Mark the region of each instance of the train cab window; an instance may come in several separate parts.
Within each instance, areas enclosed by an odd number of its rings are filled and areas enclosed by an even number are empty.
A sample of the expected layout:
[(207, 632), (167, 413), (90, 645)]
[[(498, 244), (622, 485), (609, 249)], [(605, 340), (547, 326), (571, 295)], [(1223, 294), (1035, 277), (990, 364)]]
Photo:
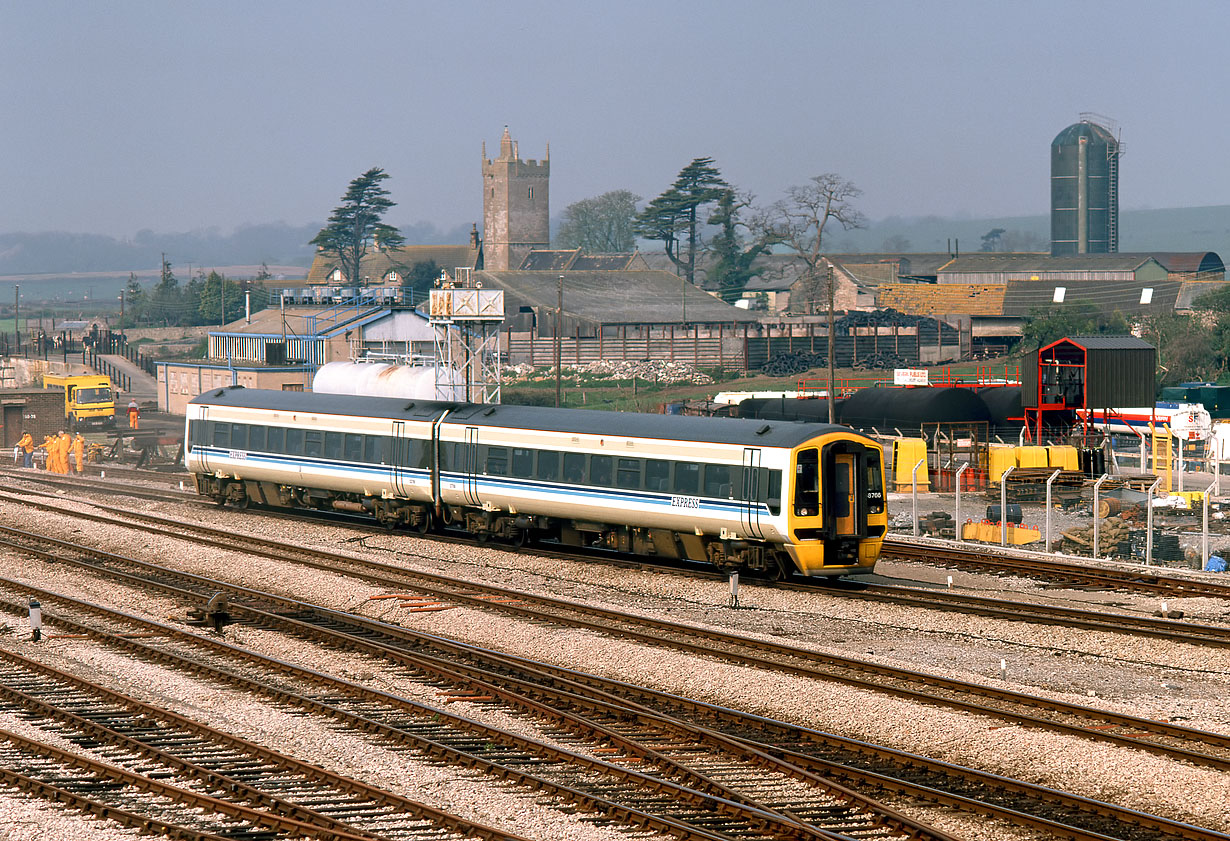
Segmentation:
[(320, 458), (323, 452), (323, 433), (317, 430), (306, 430), (304, 436), (304, 454), (309, 457)]
[(713, 465), (705, 465), (704, 472), (704, 495), (709, 497), (730, 498), (731, 494), (731, 471), (728, 465)]
[(650, 459), (645, 462), (645, 488), (654, 491), (667, 491), (669, 482), (670, 463), (663, 460)]
[(304, 430), (300, 429), (288, 428), (286, 431), (286, 453), (294, 455), (301, 455), (304, 450)]
[(281, 427), (270, 427), (267, 432), (267, 446), (269, 452), (280, 453), (286, 452), (285, 447), (285, 428)]
[(675, 466), (673, 493), (680, 495), (689, 495), (694, 496), (699, 493), (700, 484), (700, 465), (692, 462), (678, 462)]
[(513, 448), (511, 459), (511, 473), (514, 477), (523, 478), (529, 478), (533, 475), (534, 461), (534, 451), (526, 448)]
[(866, 457), (866, 492), (868, 513), (875, 514), (883, 513), (885, 502), (883, 479), (879, 457), (874, 453), (869, 453)]
[(577, 453), (565, 453), (563, 456), (563, 478), (565, 482), (576, 483), (584, 482), (585, 472), (585, 455)]
[(536, 475), (539, 480), (548, 481), (554, 481), (559, 478), (560, 470), (560, 453), (552, 451), (539, 451), (537, 455), (537, 470)]
[(230, 448), (230, 441), (231, 423), (214, 422), (213, 427), (212, 442), (214, 446)]
[(324, 433), (324, 456), (329, 459), (334, 460), (338, 460), (342, 458), (343, 452), (343, 433), (337, 432), (329, 431)]
[(244, 424), (233, 424), (231, 432), (231, 448), (237, 450), (246, 450), (248, 447), (248, 427)]
[(373, 464), (388, 464), (391, 453), (391, 448), (387, 446), (388, 439), (381, 436), (375, 436), (369, 435), (364, 437), (364, 461)]
[(491, 447), (487, 449), (486, 466), (486, 475), (501, 476), (508, 475), (508, 454), (506, 448), (498, 447)]
[(253, 451), (262, 452), (266, 450), (266, 440), (267, 428), (263, 426), (249, 426), (248, 443), (248, 448)]
[(796, 516), (815, 516), (819, 514), (820, 497), (819, 492), (819, 471), (818, 450), (814, 448), (799, 451), (796, 466), (794, 497), (794, 512)]
[(191, 446), (198, 446), (202, 441), (202, 436), (205, 428), (206, 421), (194, 419), (189, 421), (188, 427), (189, 429), (189, 440)]
[(345, 460), (352, 462), (358, 462), (363, 460), (363, 435), (348, 433), (345, 435), (343, 448)]
[(618, 458), (616, 468), (616, 486), (620, 488), (637, 489), (641, 488), (641, 463), (639, 459), (629, 458)]
[(612, 486), (612, 456), (593, 455), (590, 460), (589, 484), (596, 486), (607, 487)]

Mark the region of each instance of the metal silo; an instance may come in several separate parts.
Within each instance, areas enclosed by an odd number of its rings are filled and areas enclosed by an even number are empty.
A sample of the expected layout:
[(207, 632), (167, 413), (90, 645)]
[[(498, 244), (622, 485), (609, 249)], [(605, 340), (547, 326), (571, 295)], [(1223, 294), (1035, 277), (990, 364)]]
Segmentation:
[(1118, 251), (1118, 187), (1119, 161), (1123, 148), (1108, 126), (1083, 113), (1081, 121), (1066, 128), (1057, 135), (1051, 146), (1051, 254), (1056, 255), (1092, 253), (1113, 253)]

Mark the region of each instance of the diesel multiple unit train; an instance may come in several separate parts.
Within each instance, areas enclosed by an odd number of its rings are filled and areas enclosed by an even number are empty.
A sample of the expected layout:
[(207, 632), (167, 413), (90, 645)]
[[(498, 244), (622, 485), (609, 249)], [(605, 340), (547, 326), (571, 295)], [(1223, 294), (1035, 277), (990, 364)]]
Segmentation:
[(846, 427), (812, 423), (641, 414), (504, 405), (488, 405), (226, 387), (205, 392), (190, 403), (187, 418), (185, 461), (199, 492), (222, 504), (324, 509), (366, 514), (391, 527), (400, 525), (425, 532), (434, 528), (462, 529), (481, 540), (537, 541), (707, 562), (727, 571), (824, 576), (871, 572), (887, 526), (881, 447)]

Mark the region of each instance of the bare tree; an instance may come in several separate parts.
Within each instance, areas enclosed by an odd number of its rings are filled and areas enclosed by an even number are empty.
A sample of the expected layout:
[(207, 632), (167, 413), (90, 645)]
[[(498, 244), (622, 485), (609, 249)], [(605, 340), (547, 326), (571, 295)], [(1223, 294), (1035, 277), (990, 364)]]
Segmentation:
[(808, 312), (815, 313), (820, 302), (826, 303), (828, 315), (829, 421), (834, 421), (834, 286), (832, 266), (825, 260), (823, 249), (825, 231), (830, 222), (836, 222), (845, 230), (866, 227), (866, 218), (851, 202), (863, 193), (852, 182), (833, 172), (811, 177), (807, 184), (792, 187), (787, 190), (787, 198), (776, 202), (770, 209), (769, 220), (780, 243), (802, 264), (801, 291)]

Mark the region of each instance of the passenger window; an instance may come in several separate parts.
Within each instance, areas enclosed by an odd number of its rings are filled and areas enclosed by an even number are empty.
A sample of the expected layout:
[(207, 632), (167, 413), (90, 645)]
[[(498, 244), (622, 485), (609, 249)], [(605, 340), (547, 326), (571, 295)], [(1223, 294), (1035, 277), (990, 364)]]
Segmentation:
[(699, 491), (700, 466), (696, 463), (688, 462), (680, 462), (675, 464), (675, 476), (673, 492), (680, 495), (697, 495)]
[(709, 497), (726, 498), (731, 497), (730, 467), (725, 465), (705, 465), (704, 495)]
[(387, 449), (385, 445), (386, 439), (380, 436), (370, 436), (365, 436), (365, 461), (372, 464), (388, 464)]
[(612, 458), (609, 456), (602, 456), (597, 455), (591, 456), (590, 463), (589, 485), (608, 487), (612, 485)]
[(218, 422), (214, 422), (212, 440), (214, 446), (230, 448), (230, 437), (231, 425), (228, 423)]
[(325, 433), (324, 440), (324, 454), (327, 459), (338, 460), (342, 458), (343, 452), (343, 433), (330, 431)]
[(323, 449), (323, 436), (321, 432), (316, 430), (309, 430), (305, 432), (304, 454), (309, 457), (318, 458), (322, 455)]
[(526, 448), (515, 448), (512, 450), (511, 471), (513, 476), (520, 478), (529, 478), (533, 475), (534, 459), (534, 451)]
[(285, 428), (279, 427), (269, 427), (267, 435), (267, 446), (269, 451), (275, 453), (281, 453), (285, 452)]
[(243, 424), (233, 424), (231, 434), (231, 448), (238, 450), (247, 450), (247, 425)]
[(356, 434), (345, 434), (344, 455), (345, 460), (352, 462), (359, 462), (363, 460), (363, 436)]
[(584, 481), (585, 475), (585, 455), (576, 453), (565, 453), (563, 457), (563, 477), (565, 482), (576, 483), (580, 483)]
[(620, 488), (637, 489), (641, 488), (641, 465), (639, 459), (619, 458), (617, 462), (616, 486)]
[(248, 448), (253, 451), (265, 451), (266, 447), (266, 438), (267, 428), (262, 426), (249, 426)]
[(508, 463), (508, 457), (506, 448), (491, 447), (487, 449), (486, 474), (496, 476), (503, 476), (507, 475)]
[(539, 451), (537, 457), (537, 478), (546, 481), (556, 481), (559, 477), (560, 453), (552, 451)]
[(289, 454), (300, 455), (304, 453), (304, 431), (301, 429), (290, 428), (286, 430), (286, 450)]
[(654, 491), (666, 491), (668, 488), (670, 467), (670, 463), (666, 461), (650, 459), (645, 462), (645, 488)]

